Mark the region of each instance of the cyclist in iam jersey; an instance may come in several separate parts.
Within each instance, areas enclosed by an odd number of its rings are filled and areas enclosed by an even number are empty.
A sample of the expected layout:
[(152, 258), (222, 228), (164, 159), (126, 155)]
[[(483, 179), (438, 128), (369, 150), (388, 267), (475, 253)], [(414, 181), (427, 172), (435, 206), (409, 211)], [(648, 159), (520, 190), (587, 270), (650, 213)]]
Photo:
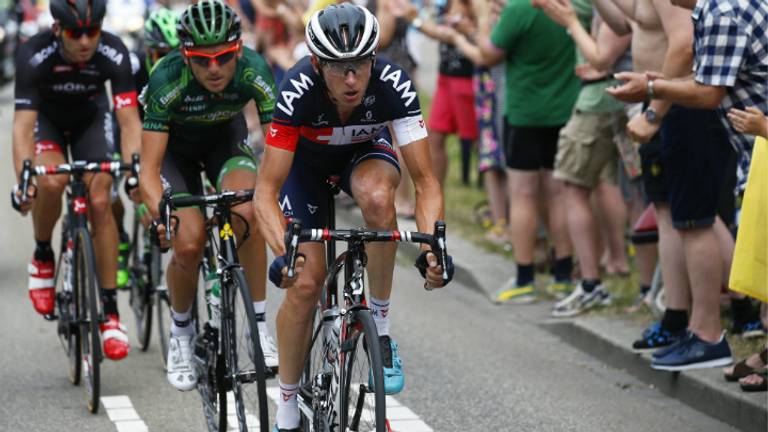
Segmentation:
[[(139, 152), (141, 128), (128, 50), (117, 36), (100, 30), (106, 7), (106, 0), (51, 0), (50, 7), (54, 22), (52, 29), (37, 34), (21, 47), (17, 57), (13, 130), (14, 166), (18, 177), (24, 159), (32, 159), (35, 165), (66, 163), (68, 151), (73, 160), (110, 161), (116, 151), (112, 126), (113, 119), (105, 89), (105, 81), (111, 82), (115, 115), (120, 126), (123, 159), (129, 163), (132, 155)], [(106, 321), (101, 326), (104, 355), (113, 360), (123, 359), (129, 353), (129, 342), (125, 327), (120, 324), (116, 298), (116, 274), (118, 263), (118, 229), (110, 208), (112, 177), (106, 174), (85, 176), (89, 194), (88, 215), (91, 223), (104, 311)], [(55, 262), (51, 242), (54, 227), (61, 213), (61, 197), (69, 178), (65, 176), (44, 176), (28, 192), (33, 199), (23, 203), (17, 185), (11, 195), (13, 206), (23, 214), (32, 211), (36, 248), (29, 266), (29, 293), (36, 311), (44, 315), (53, 314)], [(132, 198), (139, 199), (135, 191)]]
[[(159, 202), (168, 188), (173, 196), (204, 193), (200, 174), (202, 170), (218, 190), (252, 189), (256, 181), (257, 164), (250, 146), (243, 108), (254, 100), (262, 128), (266, 129), (271, 119), (275, 102), (273, 77), (264, 59), (251, 49), (242, 47), (240, 19), (230, 7), (217, 0), (203, 0), (188, 7), (179, 18), (178, 34), (182, 48), (163, 57), (152, 70), (146, 92), (142, 142), (140, 185), (143, 199), (154, 220), (153, 225), (165, 248), (165, 227), (159, 219)], [(194, 327), (191, 322), (191, 311), (198, 281), (198, 271), (206, 240), (203, 215), (197, 208), (182, 208), (175, 213), (180, 221), (172, 240), (173, 254), (166, 273), (170, 291), (172, 321), (166, 377), (175, 388), (185, 391), (192, 390), (198, 380), (191, 362)], [(264, 322), (266, 279), (266, 250), (250, 205), (244, 204), (232, 209), (244, 219), (234, 218), (234, 230), (240, 240), (245, 230), (244, 220), (251, 226), (250, 237), (240, 243), (238, 252), (250, 287), (256, 313), (260, 317), (259, 330), (266, 366), (277, 366), (277, 354)]]
[[(390, 126), (400, 145), (405, 163), (413, 178), (416, 192), (416, 220), (420, 231), (431, 232), (434, 222), (443, 217), (443, 198), (441, 188), (432, 170), (426, 131), (415, 87), (409, 77), (399, 66), (374, 57), (379, 38), (378, 21), (367, 9), (350, 4), (328, 6), (313, 16), (306, 29), (306, 42), (312, 53), (287, 72), (280, 87), (273, 122), (266, 136), (267, 145), (254, 199), (254, 209), (266, 241), (277, 257), (270, 268), (270, 280), (288, 289), (277, 318), (277, 326), (281, 396), (278, 405), (276, 431), (299, 431), (299, 415), (296, 397), (300, 374), (306, 353), (313, 310), (318, 300), (326, 268), (323, 244), (304, 243), (299, 246), (306, 259), (299, 258), (297, 269), (300, 274), (291, 280), (281, 276), (286, 272), (284, 236), (286, 218), (300, 218), (306, 228), (322, 228), (326, 222), (327, 189), (324, 179), (340, 175), (342, 188), (353, 196), (361, 208), (366, 224), (373, 229), (396, 229), (394, 198), (400, 175), (399, 163), (391, 144), (376, 136)], [(388, 394), (399, 393), (403, 388), (404, 380), (396, 343), (391, 339), (389, 331), (390, 296), (397, 243), (378, 243), (367, 246), (370, 258), (368, 264), (371, 293), (369, 304), (376, 323), (384, 358), (385, 390)], [(435, 255), (425, 248), (417, 263), (426, 279), (425, 288), (441, 287), (451, 279), (444, 281)], [(452, 276), (452, 263), (449, 259), (447, 269)]]

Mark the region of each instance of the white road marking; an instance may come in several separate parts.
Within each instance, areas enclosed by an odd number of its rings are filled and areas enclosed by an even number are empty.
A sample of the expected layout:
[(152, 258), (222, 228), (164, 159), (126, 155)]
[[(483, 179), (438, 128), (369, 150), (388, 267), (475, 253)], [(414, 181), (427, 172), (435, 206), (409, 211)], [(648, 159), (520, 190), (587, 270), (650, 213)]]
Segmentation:
[(109, 418), (115, 425), (118, 432), (148, 432), (148, 427), (141, 419), (132, 404), (128, 396), (120, 395), (118, 396), (107, 396), (101, 397), (101, 402), (104, 407)]
[[(433, 432), (433, 429), (420, 419), (418, 415), (391, 396), (386, 396), (387, 417), (393, 432)], [(277, 404), (280, 398), (280, 392), (279, 387), (267, 387), (267, 395)], [(360, 388), (356, 385), (351, 388)]]

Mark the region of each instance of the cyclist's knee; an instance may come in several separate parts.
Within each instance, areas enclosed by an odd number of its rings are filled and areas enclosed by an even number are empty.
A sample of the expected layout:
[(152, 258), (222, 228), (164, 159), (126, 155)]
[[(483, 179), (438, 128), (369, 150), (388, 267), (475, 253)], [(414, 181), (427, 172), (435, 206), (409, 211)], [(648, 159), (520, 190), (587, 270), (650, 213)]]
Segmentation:
[(312, 278), (300, 278), (294, 286), (289, 291), (288, 298), (293, 305), (295, 312), (299, 313), (311, 310), (317, 302), (321, 289), (322, 281), (313, 280)]
[(388, 185), (380, 183), (366, 189), (364, 193), (355, 195), (361, 208), (363, 214), (366, 220), (370, 224), (381, 224), (386, 225), (393, 219), (395, 214), (394, 199), (394, 189)]
[(37, 178), (37, 182), (38, 192), (43, 194), (56, 196), (62, 194), (68, 182), (67, 176), (53, 175), (55, 176), (42, 176)]
[(259, 233), (256, 224), (255, 216), (253, 210), (253, 206), (250, 202), (236, 206), (231, 210), (241, 217), (234, 216), (232, 219), (233, 228), (239, 236), (245, 229), (247, 222), (250, 232), (250, 236), (258, 235)]
[(196, 269), (203, 255), (204, 244), (193, 239), (179, 239), (177, 238), (173, 245), (173, 257), (176, 264), (181, 265), (183, 268)]
[(94, 218), (101, 219), (112, 215), (111, 196), (109, 192), (110, 191), (99, 190), (93, 191), (89, 194), (89, 203), (91, 212)]

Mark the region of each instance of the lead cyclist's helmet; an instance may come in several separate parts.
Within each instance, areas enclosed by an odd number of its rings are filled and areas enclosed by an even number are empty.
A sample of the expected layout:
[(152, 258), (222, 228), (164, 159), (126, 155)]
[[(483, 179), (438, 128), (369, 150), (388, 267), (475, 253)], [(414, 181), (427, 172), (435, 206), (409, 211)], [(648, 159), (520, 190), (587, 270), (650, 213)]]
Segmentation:
[(310, 51), (321, 61), (339, 61), (358, 60), (374, 56), (380, 38), (378, 21), (372, 13), (363, 7), (347, 3), (332, 5), (315, 13), (306, 28), (305, 35), (307, 45)]
[(181, 15), (177, 29), (181, 43), (186, 47), (215, 45), (239, 40), (241, 35), (241, 22), (234, 10), (219, 0), (202, 0), (189, 6)]
[(144, 27), (144, 41), (147, 47), (152, 49), (169, 50), (177, 48), (180, 43), (177, 31), (178, 15), (172, 11), (166, 8), (158, 8), (149, 15)]
[(50, 0), (50, 11), (52, 16), (59, 24), (63, 28), (83, 28), (87, 27), (100, 26), (106, 12), (106, 0)]

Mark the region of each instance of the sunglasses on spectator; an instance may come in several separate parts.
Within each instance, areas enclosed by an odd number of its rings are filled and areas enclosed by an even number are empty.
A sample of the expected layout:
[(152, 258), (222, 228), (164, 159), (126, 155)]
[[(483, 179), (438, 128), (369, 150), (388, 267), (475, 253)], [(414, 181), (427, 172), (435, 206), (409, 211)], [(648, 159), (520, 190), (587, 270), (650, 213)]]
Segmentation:
[(68, 28), (62, 29), (63, 34), (70, 39), (78, 39), (85, 35), (89, 38), (93, 38), (100, 34), (101, 30), (101, 26), (89, 26), (91, 27)]
[(224, 49), (216, 53), (210, 54), (194, 51), (184, 47), (184, 55), (189, 58), (190, 61), (200, 66), (207, 68), (211, 62), (215, 62), (218, 65), (224, 65), (231, 61), (237, 54), (240, 47), (240, 42), (228, 48)]
[(321, 67), (330, 74), (341, 78), (346, 77), (349, 72), (353, 72), (356, 76), (363, 72), (369, 71), (372, 63), (372, 58), (366, 58), (350, 61), (344, 61), (322, 62)]

